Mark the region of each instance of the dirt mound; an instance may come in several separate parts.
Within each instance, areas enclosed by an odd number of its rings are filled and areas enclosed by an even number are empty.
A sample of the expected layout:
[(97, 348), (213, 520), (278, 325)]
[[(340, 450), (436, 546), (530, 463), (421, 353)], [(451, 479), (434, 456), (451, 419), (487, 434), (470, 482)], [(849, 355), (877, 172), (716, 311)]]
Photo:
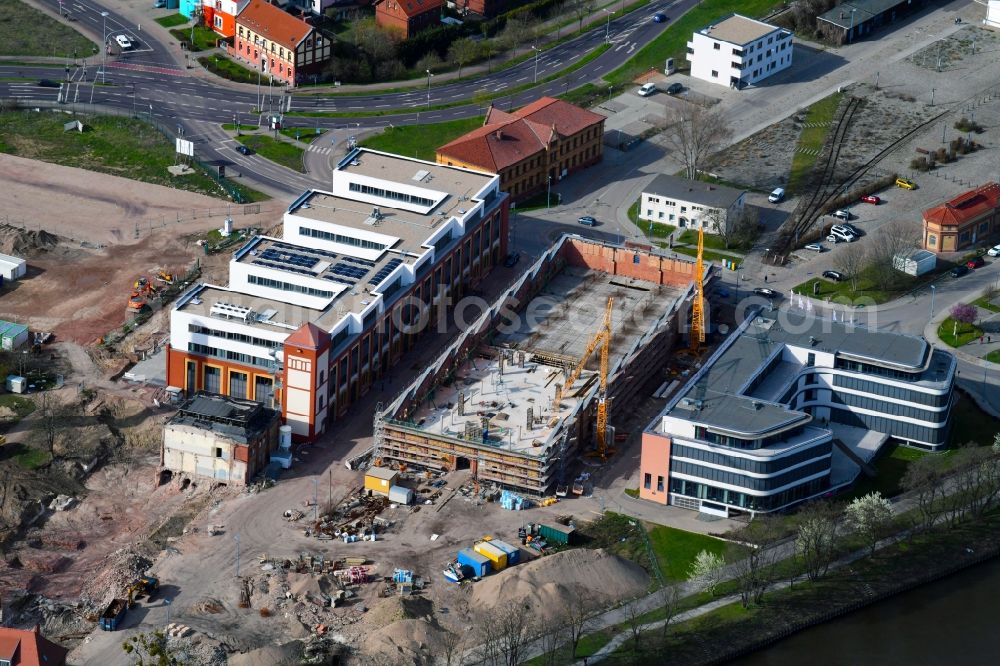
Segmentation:
[(303, 645), (301, 641), (292, 641), (279, 646), (275, 645), (267, 646), (242, 654), (233, 654), (228, 657), (228, 666), (294, 666), (300, 664), (303, 654)]
[(410, 664), (417, 666), (429, 666), (435, 662), (435, 656), (441, 654), (443, 631), (426, 621), (418, 619), (405, 619), (393, 623), (378, 632), (370, 633), (363, 644), (362, 655), (381, 655), (389, 659), (389, 663)]
[(640, 566), (603, 550), (576, 549), (558, 553), (538, 559), (530, 563), (509, 568), (482, 581), (475, 586), (471, 606), (487, 608), (502, 604), (507, 606), (530, 604), (534, 613), (546, 619), (554, 619), (566, 606), (575, 602), (583, 592), (602, 602), (608, 603), (640, 594), (648, 588), (649, 577)]
[(145, 574), (153, 562), (140, 552), (136, 545), (132, 544), (113, 552), (107, 559), (105, 564), (99, 573), (85, 585), (82, 596), (100, 606), (110, 603), (111, 599), (124, 597), (127, 587), (137, 578)]
[(419, 597), (389, 597), (374, 605), (372, 609), (365, 615), (365, 624), (374, 629), (379, 629), (402, 620), (431, 616), (433, 609), (432, 601)]
[(26, 230), (7, 224), (0, 224), (0, 252), (25, 257), (30, 257), (46, 251), (57, 245), (60, 241), (59, 237), (43, 230)]

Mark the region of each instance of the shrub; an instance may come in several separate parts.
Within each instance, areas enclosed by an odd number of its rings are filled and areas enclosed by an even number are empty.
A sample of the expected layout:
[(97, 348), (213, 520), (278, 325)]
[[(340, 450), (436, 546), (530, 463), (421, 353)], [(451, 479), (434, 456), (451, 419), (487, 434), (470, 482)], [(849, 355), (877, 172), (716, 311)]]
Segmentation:
[(973, 132), (977, 133), (981, 133), (985, 130), (982, 125), (963, 116), (961, 119), (954, 124), (954, 128), (962, 132), (967, 133)]
[(269, 608), (265, 607), (261, 607), (259, 610), (259, 615), (264, 618), (270, 617), (272, 614)]
[(926, 172), (929, 167), (927, 158), (923, 156), (919, 156), (911, 160), (910, 167), (911, 169), (922, 172)]

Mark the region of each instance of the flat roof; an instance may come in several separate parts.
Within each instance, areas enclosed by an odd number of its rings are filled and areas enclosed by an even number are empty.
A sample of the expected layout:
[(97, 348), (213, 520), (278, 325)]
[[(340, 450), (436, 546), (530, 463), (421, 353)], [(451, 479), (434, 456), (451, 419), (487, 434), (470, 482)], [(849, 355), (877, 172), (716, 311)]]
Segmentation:
[[(848, 31), (853, 26), (857, 26), (895, 7), (906, 4), (910, 4), (910, 0), (853, 0), (839, 4), (816, 18), (831, 23)], [(851, 9), (855, 10), (853, 18)]]
[(743, 45), (757, 40), (781, 28), (737, 14), (733, 14), (718, 22), (714, 23), (699, 31), (700, 33), (715, 39), (739, 45)]
[(194, 427), (209, 430), (244, 443), (251, 437), (267, 428), (277, 417), (277, 412), (268, 409), (256, 401), (200, 392), (182, 404), (176, 414), (168, 420), (168, 425)]
[(398, 476), (398, 472), (389, 468), (381, 467), (372, 467), (364, 473), (365, 475), (380, 479), (388, 480)]
[(447, 192), (456, 197), (474, 197), (498, 175), (406, 157), (364, 148), (360, 148), (336, 165), (336, 171), (362, 175), (382, 180), (431, 188)]

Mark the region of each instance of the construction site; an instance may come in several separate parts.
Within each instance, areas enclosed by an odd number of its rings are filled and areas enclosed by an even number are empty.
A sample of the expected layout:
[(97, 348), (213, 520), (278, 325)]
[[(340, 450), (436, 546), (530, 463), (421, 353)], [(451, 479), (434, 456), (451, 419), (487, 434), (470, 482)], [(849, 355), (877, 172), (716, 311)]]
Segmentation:
[(665, 364), (668, 353), (686, 327), (695, 290), (695, 263), (655, 254), (647, 247), (619, 247), (565, 235), (470, 327), (376, 419), (373, 459), (399, 467), (447, 471), (469, 469), (475, 481), (537, 497), (550, 494), (565, 496), (572, 468), (581, 453), (605, 459), (616, 441), (615, 414), (627, 406), (647, 380)]

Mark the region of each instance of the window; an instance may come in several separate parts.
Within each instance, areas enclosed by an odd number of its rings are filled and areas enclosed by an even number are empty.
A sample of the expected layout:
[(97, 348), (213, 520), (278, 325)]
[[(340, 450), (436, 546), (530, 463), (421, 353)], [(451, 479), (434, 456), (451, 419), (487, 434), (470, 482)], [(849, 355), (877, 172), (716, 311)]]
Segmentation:
[(928, 236), (928, 245), (932, 247), (936, 246), (936, 236), (932, 234)]
[(215, 450), (215, 458), (222, 458), (223, 456), (223, 451), (221, 447), (216, 447)]
[(717, 42), (713, 44), (714, 51), (715, 50), (721, 50), (721, 45)]
[(636, 253), (633, 257), (633, 263), (636, 264), (640, 264), (641, 262), (641, 255)]
[(711, 71), (711, 76), (714, 78), (718, 78), (718, 71), (714, 70)]
[(662, 476), (657, 476), (657, 491), (659, 492), (663, 492), (664, 490), (664, 477)]
[(206, 392), (216, 394), (220, 393), (221, 387), (221, 372), (219, 367), (205, 366), (203, 377), (203, 387)]
[(229, 390), (229, 394), (231, 397), (243, 399), (247, 399), (247, 374), (240, 372), (230, 372)]
[(241, 25), (238, 29), (238, 33), (241, 38), (245, 35), (244, 34), (243, 28)]
[(644, 478), (644, 488), (648, 490), (649, 489), (651, 489), (652, 477), (653, 476), (649, 473), (645, 473)]
[(653, 214), (653, 213), (652, 209), (647, 209), (647, 217), (651, 217)]
[(214, 20), (215, 22), (215, 27), (221, 29), (223, 24), (222, 17), (220, 16), (215, 16)]
[(248, 283), (280, 290), (294, 292), (322, 298), (332, 298), (335, 292), (312, 288), (250, 274), (248, 277)]
[(815, 354), (810, 352), (807, 356), (807, 367), (814, 367), (815, 365)]

